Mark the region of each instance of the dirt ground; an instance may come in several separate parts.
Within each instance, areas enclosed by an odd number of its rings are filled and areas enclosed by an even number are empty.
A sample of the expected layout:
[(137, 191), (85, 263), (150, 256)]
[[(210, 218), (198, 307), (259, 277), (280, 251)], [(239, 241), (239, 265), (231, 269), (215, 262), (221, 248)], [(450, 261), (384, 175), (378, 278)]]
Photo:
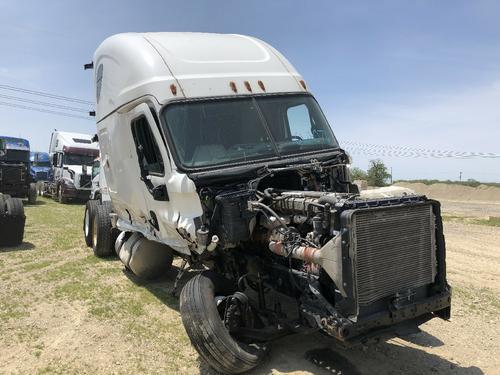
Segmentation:
[[(82, 229), (83, 206), (79, 205), (61, 205), (43, 198), (36, 206), (26, 206), (27, 224), (24, 244), (20, 247), (0, 249), (0, 373), (5, 374), (172, 374), (214, 374), (199, 359), (184, 331), (178, 312), (178, 299), (170, 295), (175, 269), (162, 280), (152, 283), (141, 282), (125, 272), (118, 259), (100, 260), (95, 258), (83, 242)], [(421, 326), (422, 332), (405, 337), (385, 340), (372, 345), (343, 350), (321, 334), (291, 336), (273, 343), (270, 355), (252, 374), (332, 374), (352, 375), (365, 374), (500, 374), (500, 227), (472, 224), (460, 218), (473, 216), (482, 217), (489, 214), (490, 206), (468, 200), (443, 201), (444, 213), (452, 218), (445, 222), (449, 281), (454, 289), (451, 321), (433, 320)], [(184, 276), (183, 283), (193, 274)]]

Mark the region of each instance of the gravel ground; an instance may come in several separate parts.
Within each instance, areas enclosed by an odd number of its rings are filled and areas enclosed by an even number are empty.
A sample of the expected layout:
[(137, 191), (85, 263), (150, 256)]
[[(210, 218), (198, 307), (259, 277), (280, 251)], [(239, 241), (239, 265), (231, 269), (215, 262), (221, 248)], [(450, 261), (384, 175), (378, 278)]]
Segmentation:
[[(169, 295), (175, 270), (163, 280), (152, 283), (142, 283), (123, 272), (122, 264), (116, 259), (104, 261), (94, 258), (84, 244), (81, 231), (82, 205), (61, 205), (42, 198), (37, 206), (26, 206), (27, 224), (24, 244), (16, 248), (0, 249), (0, 348), (0, 374), (70, 374), (146, 373), (150, 374), (192, 373), (212, 374), (192, 348), (182, 326), (178, 311), (178, 299)], [(451, 321), (433, 320), (423, 325), (421, 333), (352, 349), (342, 349), (320, 334), (287, 337), (274, 343), (270, 355), (253, 374), (340, 374), (344, 375), (373, 374), (500, 374), (500, 269), (500, 227), (470, 224), (458, 218), (445, 223), (449, 280), (454, 289)], [(474, 202), (465, 202), (467, 216), (484, 216), (481, 204), (474, 211)], [(444, 203), (444, 213), (457, 213), (461, 202), (450, 204)]]

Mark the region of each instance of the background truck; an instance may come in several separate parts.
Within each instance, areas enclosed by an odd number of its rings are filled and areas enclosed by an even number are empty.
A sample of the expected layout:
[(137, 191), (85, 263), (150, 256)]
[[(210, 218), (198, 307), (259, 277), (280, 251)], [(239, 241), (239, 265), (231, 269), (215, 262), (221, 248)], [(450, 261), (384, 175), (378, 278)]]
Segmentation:
[(56, 131), (52, 133), (49, 151), (53, 173), (53, 180), (45, 183), (44, 188), (45, 193), (60, 202), (65, 203), (70, 200), (88, 200), (90, 195), (92, 184), (91, 168), (94, 160), (99, 155), (98, 145), (92, 141), (92, 136), (85, 134)]
[(43, 187), (45, 183), (51, 181), (53, 177), (52, 168), (50, 161), (50, 155), (46, 152), (33, 152), (33, 150), (30, 154), (30, 172), (32, 180), (35, 182), (38, 194), (41, 195), (43, 191)]
[(25, 139), (4, 136), (0, 136), (0, 192), (18, 198), (27, 198), (29, 203), (35, 203), (37, 195), (36, 188), (30, 173), (30, 148), (29, 141)]

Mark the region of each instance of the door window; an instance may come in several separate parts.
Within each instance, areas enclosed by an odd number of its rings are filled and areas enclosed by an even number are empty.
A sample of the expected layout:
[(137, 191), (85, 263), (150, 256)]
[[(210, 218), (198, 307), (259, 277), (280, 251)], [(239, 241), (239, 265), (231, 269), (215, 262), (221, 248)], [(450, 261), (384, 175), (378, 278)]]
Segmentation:
[(142, 116), (132, 121), (132, 131), (133, 137), (136, 147), (139, 162), (142, 173), (148, 175), (164, 175), (164, 166), (156, 140), (155, 140), (149, 124), (147, 120), (144, 116)]

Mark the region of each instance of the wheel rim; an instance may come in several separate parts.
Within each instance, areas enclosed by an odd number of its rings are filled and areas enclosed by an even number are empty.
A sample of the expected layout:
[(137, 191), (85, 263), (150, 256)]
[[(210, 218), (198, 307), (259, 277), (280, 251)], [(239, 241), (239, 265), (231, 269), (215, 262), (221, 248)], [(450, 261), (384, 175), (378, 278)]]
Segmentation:
[(94, 247), (96, 247), (97, 243), (97, 234), (98, 228), (97, 230), (98, 224), (97, 226), (97, 221), (96, 217), (94, 217), (92, 225), (93, 232), (92, 235), (92, 242)]
[(85, 236), (87, 237), (89, 234), (89, 226), (90, 228), (89, 219), (89, 213), (87, 209), (85, 211), (84, 224)]

